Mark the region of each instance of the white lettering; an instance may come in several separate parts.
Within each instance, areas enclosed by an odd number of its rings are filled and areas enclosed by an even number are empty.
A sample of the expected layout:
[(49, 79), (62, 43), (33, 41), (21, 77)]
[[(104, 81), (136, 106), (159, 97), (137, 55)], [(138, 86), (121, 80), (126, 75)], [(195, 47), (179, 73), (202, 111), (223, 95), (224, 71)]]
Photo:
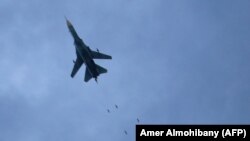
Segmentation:
[(141, 134), (140, 132), (140, 136), (163, 136), (161, 135), (165, 132), (163, 131), (145, 131), (145, 129), (142, 129)]

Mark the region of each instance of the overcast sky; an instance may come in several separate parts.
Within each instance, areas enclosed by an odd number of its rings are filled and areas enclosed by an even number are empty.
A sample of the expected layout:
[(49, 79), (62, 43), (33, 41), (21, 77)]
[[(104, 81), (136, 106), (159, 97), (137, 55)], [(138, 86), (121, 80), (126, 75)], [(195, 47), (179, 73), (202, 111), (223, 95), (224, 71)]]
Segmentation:
[[(136, 117), (140, 119), (140, 124), (250, 124), (250, 38), (250, 1), (246, 0), (187, 0), (69, 0), (65, 1), (57, 0), (21, 0), (0, 0), (0, 141), (95, 141), (99, 140), (110, 141), (130, 141), (135, 140), (135, 133)], [(70, 76), (73, 66), (72, 60), (76, 58), (73, 40), (67, 28), (64, 15), (71, 21), (79, 35), (90, 48), (94, 50), (98, 49), (102, 52), (112, 56), (113, 60), (95, 60), (96, 63), (108, 69), (108, 73), (100, 75), (98, 79), (98, 85), (92, 78), (88, 83), (84, 82), (85, 65), (81, 68), (73, 79)], [(129, 135), (123, 134), (125, 129)], [(116, 103), (120, 108), (114, 108)]]

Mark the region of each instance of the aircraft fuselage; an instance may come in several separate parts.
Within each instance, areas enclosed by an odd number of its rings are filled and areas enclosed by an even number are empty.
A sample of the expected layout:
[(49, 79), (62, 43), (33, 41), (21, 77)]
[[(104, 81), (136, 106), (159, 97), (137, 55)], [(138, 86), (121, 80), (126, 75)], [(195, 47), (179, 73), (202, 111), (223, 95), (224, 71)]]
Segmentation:
[(97, 71), (95, 62), (94, 61), (91, 55), (89, 47), (85, 45), (81, 38), (78, 36), (74, 28), (71, 23), (66, 22), (68, 23), (67, 24), (72, 36), (73, 36), (74, 40), (74, 42), (77, 54), (78, 54), (83, 61), (86, 66), (88, 70), (95, 79), (97, 79), (97, 76), (100, 74)]
[(90, 53), (89, 48), (85, 45), (81, 39), (80, 40), (78, 39), (76, 40), (75, 41), (75, 46), (77, 51), (84, 62), (88, 70), (95, 79), (96, 79), (98, 75), (99, 75), (95, 66), (96, 66), (96, 65)]

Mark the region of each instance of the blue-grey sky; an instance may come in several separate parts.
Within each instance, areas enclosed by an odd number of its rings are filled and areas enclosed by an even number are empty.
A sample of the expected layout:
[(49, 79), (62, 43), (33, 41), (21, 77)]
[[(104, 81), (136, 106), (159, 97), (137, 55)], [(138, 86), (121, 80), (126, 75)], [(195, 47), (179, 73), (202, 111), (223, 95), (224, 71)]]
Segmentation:
[[(25, 0), (21, 1), (13, 0), (0, 0), (0, 76), (0, 141), (7, 141), (90, 141), (103, 140), (108, 141), (115, 140), (124, 141), (135, 140), (135, 131), (136, 117), (140, 118), (142, 124), (250, 124), (250, 64), (250, 37), (250, 1), (246, 0), (177, 0), (75, 0), (42, 0)], [(102, 52), (112, 56), (113, 60), (95, 60), (96, 63), (108, 69), (108, 73), (100, 75), (98, 85), (92, 79), (88, 84), (83, 81), (86, 66), (82, 67), (73, 80), (70, 76), (73, 65), (72, 60), (76, 58), (73, 41), (65, 22), (64, 15), (70, 20), (85, 43), (93, 49), (97, 48)], [(114, 104), (119, 105), (119, 109), (115, 109)], [(126, 129), (129, 135), (123, 134)], [(107, 113), (106, 109), (110, 109), (111, 113)]]

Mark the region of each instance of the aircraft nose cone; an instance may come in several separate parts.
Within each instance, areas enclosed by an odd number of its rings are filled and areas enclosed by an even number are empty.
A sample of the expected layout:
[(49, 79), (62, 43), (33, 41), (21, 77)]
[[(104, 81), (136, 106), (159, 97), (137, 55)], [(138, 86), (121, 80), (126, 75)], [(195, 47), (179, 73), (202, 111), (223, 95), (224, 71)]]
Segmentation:
[(65, 17), (66, 22), (68, 27), (71, 26), (72, 26), (71, 22)]
[(71, 21), (66, 20), (67, 25), (68, 27), (73, 25), (69, 22)]

